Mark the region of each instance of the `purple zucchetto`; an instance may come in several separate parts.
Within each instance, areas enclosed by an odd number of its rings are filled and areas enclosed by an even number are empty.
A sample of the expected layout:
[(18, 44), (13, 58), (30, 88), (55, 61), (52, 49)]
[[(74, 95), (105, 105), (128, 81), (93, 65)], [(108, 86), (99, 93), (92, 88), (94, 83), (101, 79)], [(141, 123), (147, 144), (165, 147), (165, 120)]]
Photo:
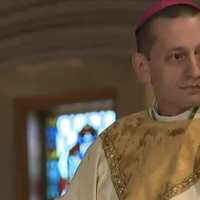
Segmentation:
[(148, 20), (153, 16), (162, 10), (163, 10), (168, 7), (176, 5), (187, 5), (197, 9), (200, 10), (200, 7), (197, 5), (191, 0), (160, 0), (155, 3), (149, 8), (148, 8), (140, 18), (135, 30), (136, 31)]

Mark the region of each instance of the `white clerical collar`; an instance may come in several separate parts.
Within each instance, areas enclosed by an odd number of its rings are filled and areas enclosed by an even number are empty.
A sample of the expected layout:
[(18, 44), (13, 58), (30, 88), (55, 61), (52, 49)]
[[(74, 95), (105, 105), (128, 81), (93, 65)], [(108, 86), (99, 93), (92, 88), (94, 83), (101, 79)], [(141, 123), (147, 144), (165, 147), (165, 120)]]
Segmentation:
[[(166, 122), (170, 122), (180, 120), (186, 120), (190, 118), (191, 114), (194, 110), (194, 108), (192, 108), (182, 113), (175, 116), (165, 116), (161, 115), (157, 112), (158, 108), (157, 110), (157, 104), (154, 102), (152, 106), (149, 109), (148, 113), (150, 114), (151, 118), (155, 119), (156, 120)], [(200, 118), (200, 106), (197, 111), (194, 112), (196, 112), (193, 118)]]

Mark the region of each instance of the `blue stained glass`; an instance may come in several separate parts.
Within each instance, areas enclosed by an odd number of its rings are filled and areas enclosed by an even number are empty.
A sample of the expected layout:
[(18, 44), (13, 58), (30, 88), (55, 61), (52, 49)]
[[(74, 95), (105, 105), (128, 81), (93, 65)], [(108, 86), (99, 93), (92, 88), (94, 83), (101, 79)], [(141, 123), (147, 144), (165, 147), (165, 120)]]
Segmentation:
[(57, 128), (53, 127), (48, 127), (46, 131), (46, 138), (47, 148), (50, 149), (56, 149), (56, 142)]
[(79, 138), (79, 142), (80, 144), (85, 143), (91, 143), (95, 141), (96, 137), (96, 135), (88, 134), (83, 135), (85, 136), (80, 136)]
[(80, 154), (75, 154), (77, 155), (70, 155), (68, 158), (68, 172), (69, 170), (68, 176), (70, 181), (71, 181), (77, 170), (80, 164), (81, 160), (80, 156), (78, 155)]
[(61, 155), (59, 160), (58, 163), (58, 167), (60, 174), (62, 178), (67, 179), (68, 177), (68, 157), (69, 153), (67, 151), (66, 153), (62, 153), (62, 155)]
[(56, 139), (56, 145), (57, 149), (56, 147), (57, 154), (59, 157), (64, 153), (69, 151), (70, 148), (67, 143), (67, 139), (66, 136), (61, 135), (63, 134), (58, 133)]
[(101, 115), (97, 112), (94, 112), (90, 113), (88, 117), (89, 119), (89, 124), (92, 124), (90, 125), (96, 129), (100, 128), (102, 119), (101, 120)]
[(71, 148), (76, 144), (78, 139), (78, 135), (76, 131), (74, 129), (72, 125), (73, 116), (71, 114), (70, 116), (66, 115), (63, 115), (59, 117), (58, 118), (56, 125), (57, 123), (57, 129), (58, 127), (59, 134), (64, 135), (62, 136), (66, 138), (66, 142), (68, 147)]
[(75, 147), (76, 142), (77, 144), (78, 138), (78, 133), (74, 131), (72, 131), (68, 133), (67, 140), (67, 145), (71, 147), (71, 149), (74, 145)]
[(59, 186), (58, 188), (57, 184), (51, 185), (49, 183), (47, 190), (47, 195), (48, 199), (52, 199), (59, 196), (60, 195), (59, 192)]
[(48, 178), (48, 180), (51, 182), (59, 182), (60, 176), (58, 168), (58, 161), (56, 160), (48, 160), (47, 163), (47, 168), (48, 174), (47, 172)]
[(105, 127), (111, 126), (110, 125), (115, 121), (116, 117), (115, 113), (112, 111), (106, 111), (108, 112), (104, 112), (105, 117), (104, 115)]
[(73, 120), (73, 124), (74, 130), (78, 132), (83, 128), (86, 123), (86, 118), (84, 114), (76, 114), (75, 116), (74, 114)]
[[(48, 195), (47, 199), (53, 199), (61, 195), (61, 191), (60, 184), (60, 180), (63, 179), (70, 183), (79, 166), (81, 161), (85, 156), (88, 149), (96, 139), (98, 133), (98, 136), (103, 130), (109, 126), (115, 121), (116, 117), (115, 111), (109, 110), (105, 111), (101, 111), (91, 112), (63, 115), (58, 116), (54, 127), (49, 125), (46, 130), (47, 134), (47, 145), (49, 150), (57, 152), (58, 160), (47, 160), (47, 167), (48, 187), (47, 195)], [(83, 127), (87, 127), (85, 131), (81, 135), (80, 132), (85, 128)], [(88, 124), (91, 128), (88, 129)]]
[(60, 174), (58, 168), (58, 161), (56, 160), (48, 160), (47, 163), (47, 175), (48, 183), (47, 192), (48, 198), (54, 198), (54, 197), (59, 195), (60, 191), (59, 185), (60, 179)]
[(81, 159), (85, 159), (84, 158), (89, 147), (92, 145), (93, 141), (85, 143), (84, 143), (80, 145), (80, 155)]
[(68, 132), (72, 131), (71, 124), (71, 117), (67, 115), (62, 115), (58, 117), (57, 120), (56, 126), (57, 126), (59, 132), (60, 132), (64, 135), (66, 134), (67, 136)]

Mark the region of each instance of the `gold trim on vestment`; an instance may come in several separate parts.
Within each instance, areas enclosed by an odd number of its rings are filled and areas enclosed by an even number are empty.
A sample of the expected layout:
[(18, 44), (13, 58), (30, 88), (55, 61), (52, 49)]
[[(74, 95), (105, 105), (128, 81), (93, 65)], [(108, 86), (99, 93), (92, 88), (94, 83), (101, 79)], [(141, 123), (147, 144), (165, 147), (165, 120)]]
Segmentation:
[(160, 195), (160, 200), (168, 200), (184, 192), (192, 186), (197, 183), (200, 178), (200, 169), (199, 167), (196, 171), (189, 176), (185, 178), (184, 179), (183, 181), (177, 184), (173, 185), (171, 185), (169, 184), (166, 188), (163, 194)]
[(125, 200), (125, 197), (127, 193), (127, 188), (125, 182), (125, 177), (124, 177), (122, 172), (120, 172), (119, 159), (119, 157), (118, 157), (114, 147), (112, 143), (112, 141), (107, 131), (105, 133), (101, 135), (103, 146), (103, 148), (109, 164), (111, 172), (111, 176), (116, 192), (118, 196), (119, 200)]

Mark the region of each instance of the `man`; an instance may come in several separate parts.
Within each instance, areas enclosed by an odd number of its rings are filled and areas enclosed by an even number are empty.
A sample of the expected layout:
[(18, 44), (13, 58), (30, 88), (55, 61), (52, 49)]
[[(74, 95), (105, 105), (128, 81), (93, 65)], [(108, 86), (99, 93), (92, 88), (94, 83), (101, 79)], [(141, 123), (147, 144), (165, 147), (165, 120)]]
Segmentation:
[(133, 60), (134, 68), (139, 79), (144, 83), (153, 87), (156, 99), (152, 107), (145, 111), (134, 114), (121, 119), (106, 130), (90, 149), (71, 184), (70, 190), (59, 200), (165, 200), (169, 199), (176, 200), (196, 200), (200, 199), (200, 119), (199, 121), (200, 113), (198, 106), (200, 103), (200, 8), (189, 0), (162, 0), (157, 2), (149, 9), (145, 13), (140, 20), (136, 29), (137, 51), (133, 56)]

